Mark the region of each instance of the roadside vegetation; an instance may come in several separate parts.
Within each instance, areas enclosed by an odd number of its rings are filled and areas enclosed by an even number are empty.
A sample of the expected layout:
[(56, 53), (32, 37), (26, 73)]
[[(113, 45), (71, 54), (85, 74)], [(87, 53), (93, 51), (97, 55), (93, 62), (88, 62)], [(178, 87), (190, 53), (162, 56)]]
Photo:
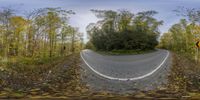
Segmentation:
[(176, 11), (177, 14), (182, 16), (182, 18), (179, 23), (174, 24), (169, 30), (169, 31), (162, 36), (160, 42), (160, 47), (166, 49), (170, 50), (174, 53), (173, 60), (172, 72), (171, 75), (170, 80), (173, 80), (174, 84), (171, 84), (171, 87), (173, 87), (175, 91), (179, 90), (181, 94), (182, 93), (188, 93), (193, 99), (193, 97), (200, 98), (199, 94), (200, 90), (199, 88), (200, 82), (200, 71), (199, 56), (198, 52), (199, 48), (197, 48), (196, 43), (196, 42), (200, 40), (199, 30), (200, 26), (199, 25), (200, 19), (199, 13), (200, 11), (197, 9), (188, 9), (183, 7), (177, 10)]
[(156, 51), (156, 49), (152, 49), (154, 50), (119, 50), (105, 51), (100, 51), (96, 50), (95, 52), (97, 52), (101, 54), (108, 55), (135, 55), (139, 54), (150, 53)]
[(158, 38), (160, 33), (158, 29), (159, 26), (162, 25), (162, 21), (159, 21), (153, 17), (158, 12), (154, 11), (150, 11), (140, 12), (136, 14), (130, 12), (126, 10), (113, 11), (111, 10), (91, 10), (96, 16), (96, 17), (100, 19), (97, 23), (92, 23), (87, 26), (87, 30), (90, 40), (85, 47), (94, 49), (97, 51), (110, 52), (116, 54), (120, 53), (119, 54), (123, 53), (128, 54), (130, 53), (135, 54), (150, 50), (154, 50), (155, 47), (158, 43)]
[[(76, 14), (70, 10), (66, 10), (59, 8), (46, 8), (36, 9), (32, 11), (28, 11), (25, 15), (15, 13), (15, 10), (8, 8), (2, 8), (0, 11), (0, 48), (0, 69), (3, 70), (17, 66), (24, 66), (46, 64), (57, 59), (61, 59), (66, 56), (76, 52), (78, 52), (82, 49), (83, 43), (83, 33), (78, 32), (78, 28), (70, 26), (68, 22), (71, 14)], [(26, 67), (29, 68), (31, 67)]]
[(23, 15), (18, 13), (14, 10), (9, 8), (2, 8), (0, 11), (0, 75), (0, 98), (20, 98), (38, 96), (53, 96), (66, 95), (74, 93), (75, 89), (79, 88), (80, 90), (79, 76), (78, 72), (79, 68), (75, 68), (79, 66), (79, 53), (83, 46), (83, 34), (78, 31), (78, 28), (70, 26), (69, 22), (70, 15), (76, 14), (70, 10), (66, 10), (59, 8), (45, 8), (37, 9), (30, 11)]
[(80, 64), (79, 53), (75, 54), (60, 58), (61, 59), (56, 59), (53, 61), (49, 62), (45, 64), (27, 65), (16, 63), (11, 65), (6, 69), (8, 70), (0, 71), (0, 97), (1, 99), (20, 98), (67, 98), (71, 96), (77, 96), (77, 97), (84, 93), (87, 93), (88, 89), (85, 85), (80, 82)]
[(0, 9), (0, 33), (1, 31), (0, 38), (1, 42), (0, 43), (1, 50), (0, 55), (1, 62), (5, 63), (6, 64), (13, 61), (17, 60), (26, 61), (28, 61), (24, 63), (29, 63), (29, 61), (39, 61), (43, 62), (47, 61), (52, 58), (56, 57), (65, 56), (70, 54), (74, 52), (80, 51), (83, 41), (83, 34), (79, 32), (78, 33), (78, 28), (73, 27), (68, 23), (70, 15), (75, 14), (74, 12), (70, 10), (66, 10), (59, 8), (43, 8), (30, 11), (24, 15), (17, 15), (14, 10), (13, 10), (9, 8), (2, 8), (4, 9)]
[(195, 60), (199, 60), (199, 56), (197, 53), (197, 49), (196, 42), (200, 40), (200, 33), (199, 35), (200, 29), (199, 31), (200, 25), (200, 17), (199, 12), (200, 10), (196, 9), (192, 9), (183, 8), (176, 10), (177, 15), (182, 16), (182, 19), (177, 23), (173, 25), (172, 26), (167, 33), (164, 33), (160, 40), (160, 47), (163, 48), (171, 50), (177, 53), (182, 54), (189, 57), (187, 57), (187, 58)]

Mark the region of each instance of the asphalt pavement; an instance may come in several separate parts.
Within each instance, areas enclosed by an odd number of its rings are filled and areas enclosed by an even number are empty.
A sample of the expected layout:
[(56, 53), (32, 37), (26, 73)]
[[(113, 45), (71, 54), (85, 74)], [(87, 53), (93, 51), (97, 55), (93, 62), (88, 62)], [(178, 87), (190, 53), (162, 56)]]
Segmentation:
[(124, 93), (125, 92), (131, 92), (139, 90), (148, 90), (156, 88), (162, 86), (162, 85), (167, 83), (167, 74), (170, 70), (171, 62), (171, 56), (169, 51), (165, 50), (158, 49), (154, 52), (144, 54), (132, 55), (103, 55), (87, 49), (88, 50), (84, 50), (80, 53), (82, 61), (82, 78), (83, 82), (87, 84), (91, 89), (98, 91), (108, 91)]

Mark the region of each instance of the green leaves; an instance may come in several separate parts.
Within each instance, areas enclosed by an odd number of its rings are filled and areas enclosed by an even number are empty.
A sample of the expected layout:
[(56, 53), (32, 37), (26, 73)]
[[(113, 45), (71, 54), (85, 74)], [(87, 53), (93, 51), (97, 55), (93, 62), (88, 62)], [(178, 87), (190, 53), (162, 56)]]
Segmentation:
[(130, 50), (137, 49), (141, 50), (154, 49), (154, 47), (158, 44), (157, 40), (158, 34), (159, 36), (158, 26), (162, 24), (162, 21), (158, 21), (154, 18), (152, 16), (158, 12), (153, 11), (141, 12), (135, 15), (134, 17), (134, 14), (126, 10), (113, 11), (111, 10), (92, 10), (98, 18), (103, 19), (94, 24), (89, 24), (87, 28), (88, 29), (88, 33), (90, 36), (90, 41), (95, 47), (98, 50), (110, 51), (115, 50)]

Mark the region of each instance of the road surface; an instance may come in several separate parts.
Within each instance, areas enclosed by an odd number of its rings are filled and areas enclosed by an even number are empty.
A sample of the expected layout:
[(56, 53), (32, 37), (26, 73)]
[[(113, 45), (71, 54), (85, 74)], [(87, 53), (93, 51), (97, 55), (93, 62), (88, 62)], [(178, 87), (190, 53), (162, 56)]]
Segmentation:
[(167, 81), (166, 77), (169, 70), (169, 68), (171, 64), (170, 53), (166, 50), (162, 50), (158, 49), (157, 51), (151, 53), (135, 55), (102, 55), (90, 50), (84, 50), (81, 52), (82, 64), (83, 71), (82, 72), (82, 76), (83, 82), (84, 82), (89, 85), (91, 89), (98, 90), (114, 91), (119, 92), (123, 92), (141, 90), (146, 90), (153, 89), (161, 85), (162, 84), (167, 82)]

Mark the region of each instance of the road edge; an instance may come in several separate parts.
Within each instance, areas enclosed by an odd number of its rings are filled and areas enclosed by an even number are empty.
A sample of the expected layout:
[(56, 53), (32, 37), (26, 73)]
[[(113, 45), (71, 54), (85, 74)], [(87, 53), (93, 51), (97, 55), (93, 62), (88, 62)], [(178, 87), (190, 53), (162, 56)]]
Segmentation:
[(170, 54), (168, 50), (166, 50), (167, 52), (167, 54), (164, 59), (158, 66), (159, 67), (157, 67), (152, 71), (144, 75), (138, 77), (130, 78), (117, 78), (105, 75), (97, 71), (89, 65), (85, 59), (84, 59), (82, 51), (81, 50), (80, 55), (85, 64), (90, 68), (88, 69), (90, 69), (98, 75), (104, 78), (111, 80), (126, 81), (133, 81), (142, 79), (152, 75), (153, 74), (162, 67), (162, 66), (166, 61)]

